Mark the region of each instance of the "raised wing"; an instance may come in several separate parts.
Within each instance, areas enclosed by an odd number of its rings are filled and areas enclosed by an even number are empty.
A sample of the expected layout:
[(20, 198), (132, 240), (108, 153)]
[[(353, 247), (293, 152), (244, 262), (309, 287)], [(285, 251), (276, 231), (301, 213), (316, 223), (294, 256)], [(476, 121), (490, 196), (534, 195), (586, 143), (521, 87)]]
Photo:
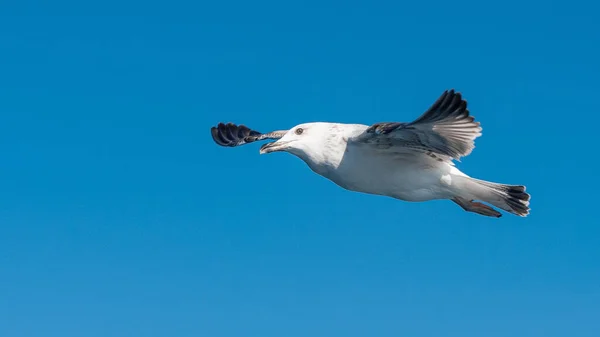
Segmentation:
[(365, 132), (354, 138), (353, 141), (373, 145), (380, 149), (396, 147), (402, 147), (408, 150), (422, 152), (428, 154), (435, 154), (456, 159), (470, 154), (475, 147), (474, 140), (481, 135), (480, 123), (474, 121), (474, 117), (469, 114), (467, 103), (460, 94), (452, 90), (446, 90), (430, 108), (414, 121), (410, 123), (389, 122), (377, 123), (367, 128)]
[(287, 131), (275, 131), (264, 134), (249, 128), (243, 125), (236, 125), (232, 123), (220, 123), (215, 127), (211, 127), (211, 135), (216, 144), (227, 147), (234, 147), (266, 139), (278, 139), (283, 137)]

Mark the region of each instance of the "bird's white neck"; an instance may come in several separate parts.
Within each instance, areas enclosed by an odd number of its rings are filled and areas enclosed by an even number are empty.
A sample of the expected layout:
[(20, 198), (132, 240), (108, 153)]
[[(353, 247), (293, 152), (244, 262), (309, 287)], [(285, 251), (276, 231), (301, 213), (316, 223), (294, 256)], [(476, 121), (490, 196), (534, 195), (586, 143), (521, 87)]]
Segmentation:
[(290, 152), (306, 162), (311, 169), (317, 173), (323, 175), (333, 170), (337, 169), (342, 161), (347, 148), (347, 137), (344, 131), (343, 125), (336, 124), (332, 124), (329, 131), (318, 137), (301, 149), (297, 149)]

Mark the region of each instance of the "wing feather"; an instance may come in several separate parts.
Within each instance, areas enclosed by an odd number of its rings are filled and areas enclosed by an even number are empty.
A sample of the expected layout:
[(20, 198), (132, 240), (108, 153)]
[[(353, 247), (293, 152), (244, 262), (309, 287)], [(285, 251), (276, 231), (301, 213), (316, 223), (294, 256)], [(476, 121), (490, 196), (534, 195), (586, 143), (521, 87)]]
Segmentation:
[(426, 153), (434, 153), (442, 157), (459, 159), (470, 154), (475, 147), (474, 140), (481, 135), (482, 129), (479, 122), (475, 122), (474, 118), (467, 108), (467, 102), (463, 99), (461, 94), (451, 90), (447, 90), (418, 118), (411, 123), (389, 122), (377, 123), (367, 128), (365, 132), (354, 139), (359, 142), (375, 144), (380, 148), (397, 146), (404, 147), (411, 150)]
[(211, 135), (215, 143), (221, 146), (230, 147), (235, 147), (266, 139), (280, 139), (288, 131), (275, 131), (264, 134), (249, 128), (243, 125), (236, 125), (232, 123), (220, 123), (215, 127), (211, 127)]

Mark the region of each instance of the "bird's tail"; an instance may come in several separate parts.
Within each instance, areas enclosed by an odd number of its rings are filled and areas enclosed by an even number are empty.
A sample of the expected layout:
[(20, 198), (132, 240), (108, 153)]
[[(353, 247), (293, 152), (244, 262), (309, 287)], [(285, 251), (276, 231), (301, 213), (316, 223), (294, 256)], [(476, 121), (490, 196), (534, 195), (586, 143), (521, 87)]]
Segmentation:
[(495, 183), (476, 179), (468, 177), (460, 177), (464, 179), (462, 183), (464, 189), (469, 193), (471, 198), (485, 202), (513, 214), (523, 217), (527, 216), (530, 211), (529, 205), (530, 201), (530, 196), (526, 191), (525, 186), (519, 185), (511, 185)]

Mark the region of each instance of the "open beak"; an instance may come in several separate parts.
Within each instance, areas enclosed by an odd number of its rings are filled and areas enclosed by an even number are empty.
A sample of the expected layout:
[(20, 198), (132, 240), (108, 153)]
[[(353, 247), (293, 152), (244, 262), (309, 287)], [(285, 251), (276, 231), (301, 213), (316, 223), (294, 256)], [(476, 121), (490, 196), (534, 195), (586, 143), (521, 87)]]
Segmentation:
[(292, 141), (280, 141), (280, 140), (275, 142), (267, 143), (261, 146), (259, 153), (262, 154), (267, 154), (273, 152), (283, 151), (289, 147), (287, 145)]

